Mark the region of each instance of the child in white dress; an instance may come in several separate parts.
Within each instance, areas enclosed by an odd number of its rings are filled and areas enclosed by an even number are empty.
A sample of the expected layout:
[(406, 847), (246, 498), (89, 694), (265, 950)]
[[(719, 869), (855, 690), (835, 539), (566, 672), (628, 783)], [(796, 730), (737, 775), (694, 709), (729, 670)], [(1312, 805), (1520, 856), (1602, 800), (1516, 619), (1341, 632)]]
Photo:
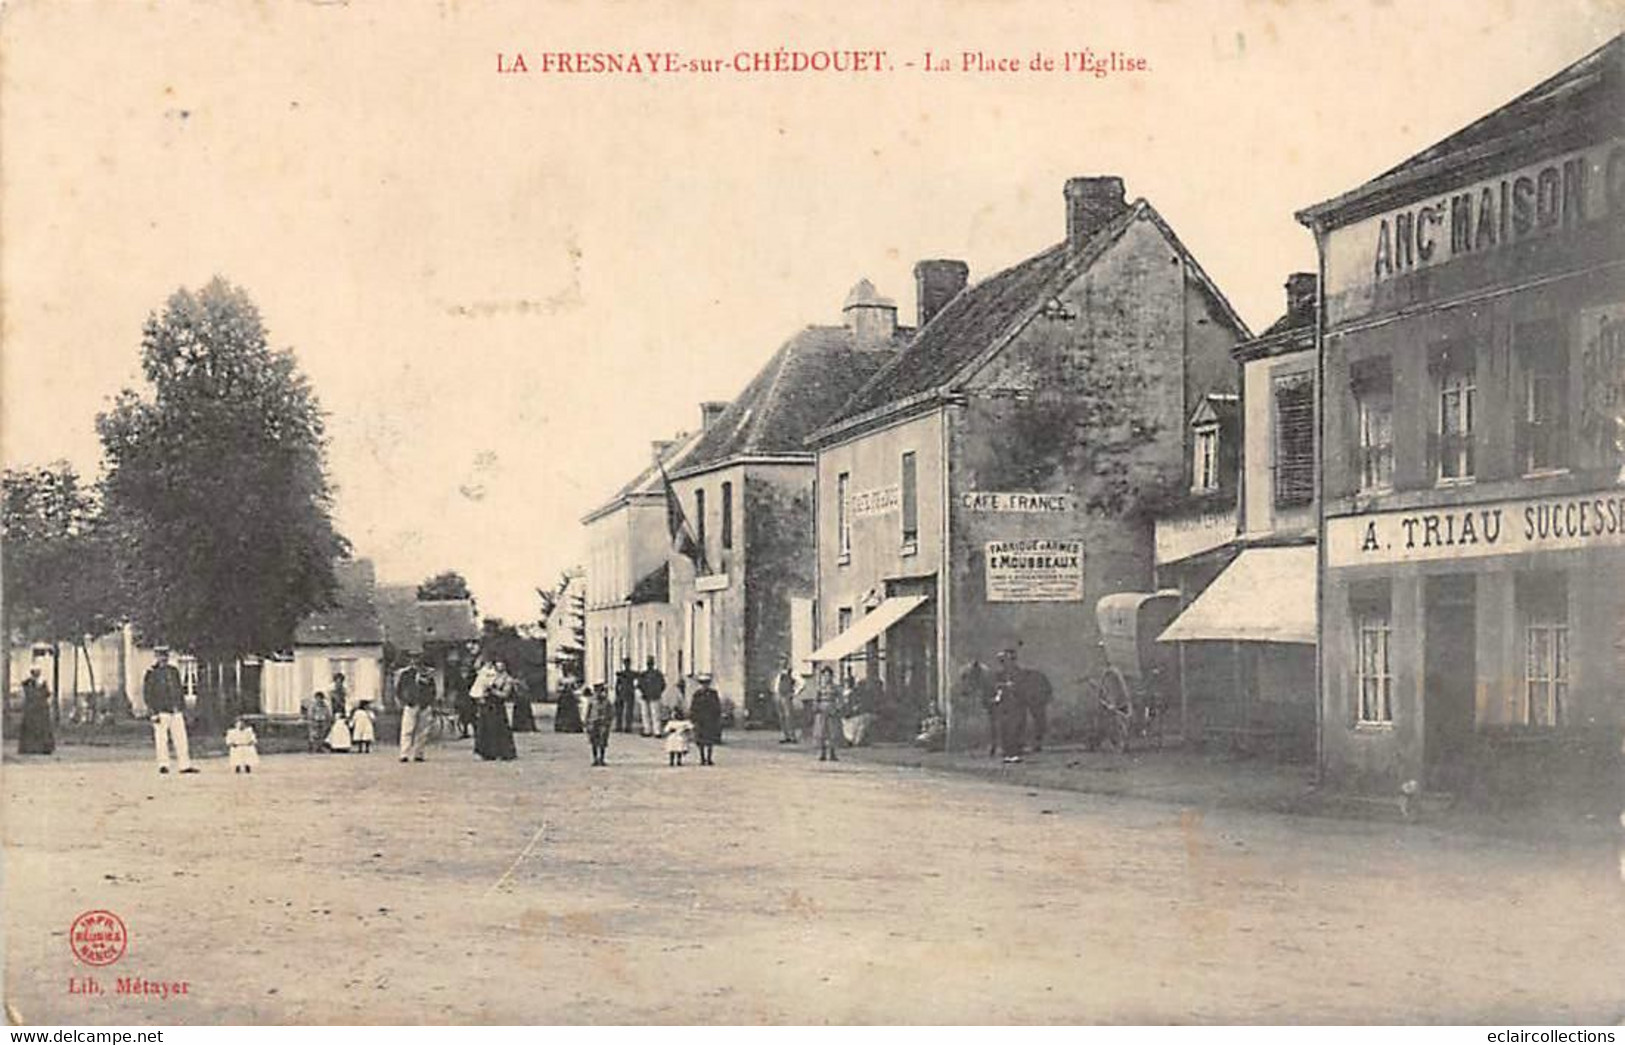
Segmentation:
[(665, 735), (664, 747), (668, 757), (668, 766), (682, 766), (684, 757), (689, 750), (690, 738), (693, 731), (693, 724), (687, 719), (683, 710), (680, 706), (673, 709), (671, 718), (666, 724), (663, 731)]
[(375, 736), (375, 720), (368, 700), (361, 700), (350, 716), (351, 739), (358, 753), (370, 753)]
[(328, 733), (326, 745), (328, 751), (334, 753), (349, 753), (352, 747), (350, 727), (346, 718), (342, 716), (336, 716)]
[(229, 763), (235, 773), (251, 774), (253, 770), (258, 764), (257, 739), (256, 732), (240, 715), (235, 721), (233, 727), (226, 732), (225, 740), (228, 747)]

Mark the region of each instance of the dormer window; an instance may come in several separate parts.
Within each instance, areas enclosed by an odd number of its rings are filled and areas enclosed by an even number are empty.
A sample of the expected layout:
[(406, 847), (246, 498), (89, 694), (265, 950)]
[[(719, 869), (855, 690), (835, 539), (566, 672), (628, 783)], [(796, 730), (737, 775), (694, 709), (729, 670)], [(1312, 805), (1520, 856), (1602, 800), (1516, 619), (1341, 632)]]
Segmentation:
[(1198, 494), (1215, 492), (1220, 487), (1219, 468), (1219, 445), (1220, 435), (1218, 422), (1210, 422), (1199, 425), (1194, 431), (1192, 492)]

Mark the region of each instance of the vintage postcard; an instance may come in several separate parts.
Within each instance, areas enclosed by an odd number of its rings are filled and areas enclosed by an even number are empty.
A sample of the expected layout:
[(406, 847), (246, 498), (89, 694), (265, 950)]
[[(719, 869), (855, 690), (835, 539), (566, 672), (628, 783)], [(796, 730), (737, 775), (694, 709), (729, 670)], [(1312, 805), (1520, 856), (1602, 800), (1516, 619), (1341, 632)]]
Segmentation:
[(934, 2), (656, 2), (16, 0), (0, 5), (0, 331), (3, 348), (3, 1005), (11, 1025), (1468, 1024), (1506, 1030), (1625, 1022), (1625, 9), (1611, 0)]

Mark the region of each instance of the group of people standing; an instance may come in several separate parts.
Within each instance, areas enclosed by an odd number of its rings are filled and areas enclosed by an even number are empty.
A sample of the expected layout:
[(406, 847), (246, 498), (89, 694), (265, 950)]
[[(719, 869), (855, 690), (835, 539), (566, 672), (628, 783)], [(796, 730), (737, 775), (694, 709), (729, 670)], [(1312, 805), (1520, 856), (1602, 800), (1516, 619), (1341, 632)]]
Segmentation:
[[(614, 682), (613, 700), (606, 684), (598, 683), (587, 688), (584, 708), (576, 709), (590, 744), (593, 767), (607, 766), (607, 753), (611, 732), (632, 733), (636, 722), (641, 736), (662, 738), (670, 767), (681, 766), (691, 743), (699, 749), (701, 765), (714, 766), (714, 747), (721, 742), (723, 712), (721, 700), (709, 674), (696, 675), (694, 692), (688, 696), (686, 709), (681, 699), (668, 709), (663, 700), (668, 684), (651, 655), (642, 672), (633, 671), (630, 658), (625, 658)], [(566, 703), (575, 699), (561, 695), (559, 721), (568, 721)], [(684, 688), (680, 682), (677, 688), (681, 697)], [(556, 727), (567, 732), (566, 725)]]
[(1034, 752), (1041, 751), (1047, 730), (1047, 711), (1053, 695), (1052, 685), (1045, 673), (1020, 665), (1017, 646), (1007, 646), (998, 653), (997, 668), (990, 670), (978, 660), (973, 660), (960, 676), (959, 683), (962, 699), (980, 704), (987, 715), (990, 738), (989, 757), (1000, 757), (1008, 763), (1021, 762), (1026, 751), (1026, 740), (1030, 724)]
[(376, 738), (376, 718), (369, 699), (362, 698), (351, 707), (345, 675), (335, 672), (332, 677), (331, 696), (325, 691), (316, 691), (305, 711), (307, 730), (307, 749), (312, 752), (340, 753), (370, 753)]

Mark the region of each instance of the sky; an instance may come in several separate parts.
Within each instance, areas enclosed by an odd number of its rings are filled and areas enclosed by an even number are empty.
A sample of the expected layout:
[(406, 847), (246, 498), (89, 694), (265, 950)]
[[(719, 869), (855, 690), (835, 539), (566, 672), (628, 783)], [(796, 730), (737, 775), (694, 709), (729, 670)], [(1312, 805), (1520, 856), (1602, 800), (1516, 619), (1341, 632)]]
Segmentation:
[[(465, 573), (483, 612), (523, 621), (537, 616), (535, 592), (583, 557), (582, 517), (650, 461), (650, 442), (698, 426), (700, 401), (732, 398), (783, 341), (807, 324), (838, 322), (846, 290), (866, 276), (912, 321), (916, 259), (963, 258), (977, 281), (1062, 239), (1065, 178), (1112, 173), (1156, 206), (1248, 323), (1260, 331), (1282, 311), (1285, 276), (1315, 267), (1314, 244), (1293, 211), (1351, 188), (1487, 112), (1625, 29), (1625, 8), (1606, 0), (1044, 3), (592, 3), (362, 2), (11, 2), (0, 11), (0, 450), (7, 467), (66, 459), (91, 476), (100, 468), (94, 417), (120, 388), (138, 385), (140, 325), (172, 292), (222, 276), (248, 289), (278, 347), (292, 347), (328, 415), (339, 527), (387, 582), (411, 583), (446, 568)], [(662, 52), (706, 59), (776, 51), (883, 50), (889, 69), (870, 73), (544, 73), (544, 52)], [(1032, 58), (1085, 50), (1145, 59), (1144, 71), (1093, 75), (1028, 70)], [(926, 51), (952, 63), (943, 73), (921, 69)], [(964, 51), (982, 53), (984, 71), (962, 68)], [(521, 54), (529, 72), (502, 73)]]

